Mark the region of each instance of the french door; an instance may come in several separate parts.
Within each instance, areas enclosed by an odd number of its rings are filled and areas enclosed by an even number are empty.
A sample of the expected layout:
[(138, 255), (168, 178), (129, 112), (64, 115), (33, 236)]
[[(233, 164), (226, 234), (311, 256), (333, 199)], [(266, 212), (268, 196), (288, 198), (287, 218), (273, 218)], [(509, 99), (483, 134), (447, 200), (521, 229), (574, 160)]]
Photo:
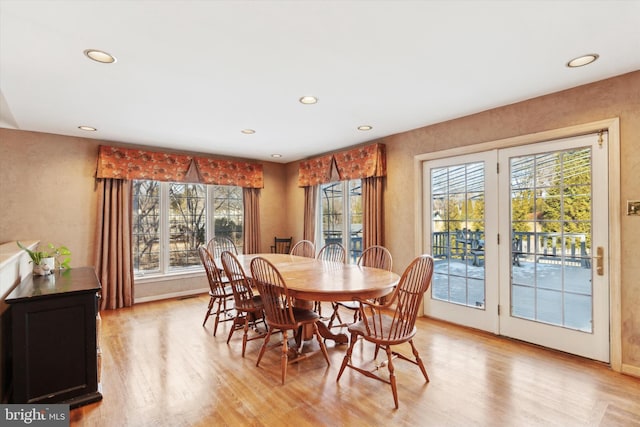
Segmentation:
[(425, 162), (425, 188), (430, 189), (429, 249), (437, 260), (430, 294), (425, 300), (425, 312), (431, 316), (605, 362), (609, 362), (609, 287), (607, 259), (608, 245), (607, 148), (602, 135), (588, 135), (553, 141)]
[(605, 256), (608, 252), (608, 182), (606, 141), (597, 135), (588, 135), (545, 143), (500, 150), (499, 163), (508, 167), (510, 173), (499, 176), (499, 188), (505, 188), (509, 195), (500, 199), (500, 212), (508, 213), (508, 221), (501, 222), (500, 234), (511, 236), (510, 244), (501, 245), (500, 259), (511, 259), (500, 268), (500, 306), (506, 308), (500, 319), (500, 334), (606, 362), (609, 361), (609, 296), (608, 265), (605, 269)]
[(435, 257), (434, 272), (430, 289), (430, 298), (425, 298), (425, 310), (428, 315), (463, 325), (499, 334), (497, 313), (498, 301), (498, 270), (488, 261), (497, 259), (498, 216), (494, 212), (498, 202), (496, 189), (498, 182), (496, 171), (497, 150), (436, 160), (425, 163), (425, 188), (431, 189), (431, 196), (425, 205), (430, 204), (430, 240), (425, 246), (431, 247), (430, 253)]
[(339, 181), (320, 185), (318, 203), (320, 216), (316, 222), (317, 226), (316, 235), (316, 250), (319, 251), (322, 246), (331, 243), (340, 243), (347, 250), (347, 262), (355, 264), (362, 253), (362, 221), (363, 217), (362, 202), (362, 186), (360, 178), (355, 180)]

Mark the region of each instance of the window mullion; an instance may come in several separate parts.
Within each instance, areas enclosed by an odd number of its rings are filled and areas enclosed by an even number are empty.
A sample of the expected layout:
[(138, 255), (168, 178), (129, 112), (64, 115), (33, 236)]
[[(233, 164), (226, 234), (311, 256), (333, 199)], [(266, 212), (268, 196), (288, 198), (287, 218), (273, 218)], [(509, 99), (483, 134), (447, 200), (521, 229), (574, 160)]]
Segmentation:
[(215, 185), (206, 185), (206, 195), (207, 193), (206, 202), (206, 229), (205, 233), (206, 235), (205, 242), (208, 242), (215, 237), (214, 228), (215, 224), (214, 213), (214, 206), (215, 208), (214, 199), (215, 196), (214, 191)]
[(343, 238), (343, 245), (348, 254), (347, 257), (348, 257), (350, 249), (350, 237), (351, 219), (350, 200), (351, 196), (350, 189), (350, 180), (342, 181), (343, 191), (343, 224), (342, 228)]
[(159, 263), (162, 274), (167, 274), (169, 270), (169, 243), (170, 235), (169, 222), (170, 224), (169, 215), (169, 189), (170, 183), (166, 182), (161, 182), (160, 186), (161, 190), (160, 197), (160, 230), (161, 246)]

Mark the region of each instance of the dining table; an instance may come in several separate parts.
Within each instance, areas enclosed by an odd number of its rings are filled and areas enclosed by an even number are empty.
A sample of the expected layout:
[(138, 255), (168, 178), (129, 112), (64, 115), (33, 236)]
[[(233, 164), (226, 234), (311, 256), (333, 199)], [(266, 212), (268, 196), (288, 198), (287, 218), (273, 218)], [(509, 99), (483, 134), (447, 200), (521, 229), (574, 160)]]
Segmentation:
[[(260, 253), (240, 255), (236, 256), (244, 268), (246, 276), (251, 277), (250, 263), (255, 257), (261, 257), (269, 261), (277, 268), (285, 282), (289, 293), (298, 301), (311, 305), (315, 301), (333, 302), (338, 301), (350, 301), (356, 299), (370, 299), (382, 297), (391, 293), (400, 280), (400, 276), (390, 271), (369, 267), (321, 260), (305, 257), (286, 254)], [(320, 334), (323, 338), (333, 340), (338, 344), (345, 344), (349, 341), (347, 335), (343, 333), (333, 334), (324, 322), (317, 322)]]

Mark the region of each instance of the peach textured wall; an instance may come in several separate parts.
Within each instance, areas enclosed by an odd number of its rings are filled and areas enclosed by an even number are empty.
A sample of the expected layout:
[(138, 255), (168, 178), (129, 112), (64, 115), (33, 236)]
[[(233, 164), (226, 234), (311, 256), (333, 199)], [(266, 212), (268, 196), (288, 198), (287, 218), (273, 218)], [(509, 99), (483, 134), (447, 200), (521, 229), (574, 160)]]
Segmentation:
[(94, 178), (99, 141), (40, 133), (0, 129), (0, 243), (16, 240), (39, 240), (45, 244), (50, 242), (68, 246), (72, 253), (71, 266), (91, 265), (94, 257), (94, 242), (97, 201)]
[[(616, 117), (620, 117), (621, 161), (621, 201), (640, 200), (640, 70), (632, 73), (583, 86), (399, 134), (375, 141), (386, 144), (388, 173), (385, 194), (385, 217), (386, 245), (394, 256), (394, 271), (400, 273), (415, 256), (416, 237), (414, 228), (416, 223), (414, 189), (416, 185), (413, 164), (415, 155), (562, 128)], [(622, 304), (622, 363), (631, 368), (636, 376), (640, 374), (640, 264), (637, 260), (640, 249), (640, 218), (623, 215), (621, 219), (621, 251), (622, 263), (621, 282)], [(288, 181), (290, 220), (302, 217), (302, 189), (297, 188), (297, 162), (294, 167), (289, 165)]]
[(304, 212), (304, 189), (297, 187), (298, 171), (299, 164), (295, 162), (287, 165), (286, 168), (287, 192), (288, 196), (287, 201), (287, 209), (289, 213), (288, 229), (296, 242), (303, 239), (304, 228), (303, 224)]
[(288, 194), (284, 185), (286, 181), (286, 169), (284, 165), (272, 163), (263, 163), (264, 177), (265, 181), (260, 198), (261, 222), (261, 252), (270, 252), (270, 246), (273, 245), (274, 237), (293, 237), (289, 221), (291, 217), (291, 213), (286, 209)]

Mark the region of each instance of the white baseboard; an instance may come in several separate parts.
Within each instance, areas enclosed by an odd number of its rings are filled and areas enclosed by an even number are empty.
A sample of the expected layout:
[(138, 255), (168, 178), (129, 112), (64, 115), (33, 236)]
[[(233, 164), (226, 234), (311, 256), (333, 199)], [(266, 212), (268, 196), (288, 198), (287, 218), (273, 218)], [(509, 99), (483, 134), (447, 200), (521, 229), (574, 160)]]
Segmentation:
[(149, 302), (154, 301), (184, 297), (196, 295), (205, 294), (209, 292), (209, 288), (204, 288), (200, 289), (196, 289), (184, 291), (169, 293), (165, 294), (153, 295), (148, 296), (134, 299), (134, 304)]

